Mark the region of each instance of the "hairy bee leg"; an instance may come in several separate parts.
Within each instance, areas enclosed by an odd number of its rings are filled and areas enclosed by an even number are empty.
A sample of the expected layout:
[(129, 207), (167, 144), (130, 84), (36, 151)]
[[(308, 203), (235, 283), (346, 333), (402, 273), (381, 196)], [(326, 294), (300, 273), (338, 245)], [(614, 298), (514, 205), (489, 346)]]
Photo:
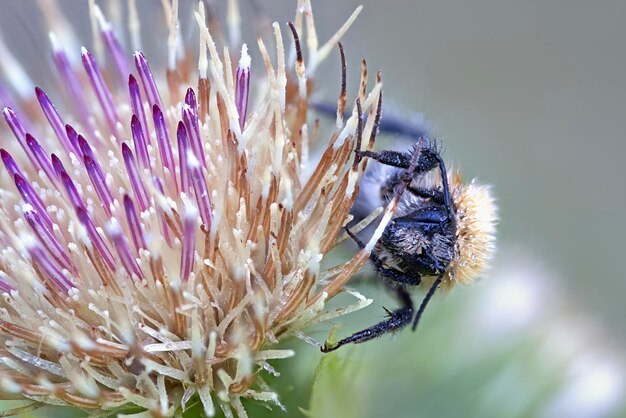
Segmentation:
[[(420, 154), (417, 163), (413, 171), (412, 175), (428, 172), (438, 166), (441, 174), (443, 186), (443, 190), (440, 196), (436, 191), (432, 192), (433, 196), (438, 199), (441, 198), (446, 207), (449, 216), (452, 217), (452, 207), (446, 168), (442, 157), (435, 149), (429, 148), (426, 143), (427, 139), (423, 139), (416, 144)], [(383, 164), (399, 168), (409, 168), (412, 153), (387, 150), (378, 152), (370, 151), (359, 151), (360, 157), (369, 157)], [(421, 190), (409, 187), (408, 190), (413, 193), (421, 197), (432, 197), (430, 196), (420, 196)]]
[(399, 168), (403, 168), (405, 169), (409, 167), (410, 161), (412, 156), (411, 153), (396, 151), (387, 150), (378, 152), (365, 150), (360, 152), (361, 157), (368, 157), (373, 159), (383, 164)]
[(431, 199), (434, 202), (440, 204), (445, 204), (445, 195), (443, 191), (439, 190), (434, 190), (419, 188), (408, 186), (407, 191), (418, 197)]
[[(375, 253), (371, 253), (369, 257), (376, 270), (380, 275), (393, 282), (405, 285), (415, 286), (421, 284), (421, 276), (417, 275), (412, 276), (394, 268), (384, 267), (382, 261), (377, 257)], [(347, 233), (361, 249), (365, 248), (365, 244), (346, 227), (345, 229)]]
[(391, 151), (392, 150), (382, 151), (355, 151), (360, 158), (367, 157), (377, 161), (382, 164), (387, 165), (392, 167), (408, 169), (411, 165), (411, 160), (416, 152), (419, 154), (415, 168), (411, 170), (411, 175), (426, 173), (436, 167), (438, 162), (434, 155), (439, 155), (433, 142), (432, 144), (429, 139), (423, 137), (418, 139), (414, 146), (413, 151), (409, 152)]
[(416, 286), (421, 283), (421, 276), (416, 274), (414, 275), (409, 275), (399, 270), (392, 268), (388, 267), (384, 267), (380, 259), (373, 253), (370, 256), (370, 260), (379, 274), (390, 281), (404, 285)]
[(344, 345), (351, 343), (362, 343), (379, 337), (387, 333), (396, 331), (408, 325), (411, 321), (414, 311), (413, 303), (409, 294), (402, 288), (396, 288), (395, 290), (403, 307), (391, 312), (387, 311), (389, 314), (389, 318), (339, 341), (335, 344), (330, 346), (325, 343), (320, 350), (325, 353), (335, 350)]

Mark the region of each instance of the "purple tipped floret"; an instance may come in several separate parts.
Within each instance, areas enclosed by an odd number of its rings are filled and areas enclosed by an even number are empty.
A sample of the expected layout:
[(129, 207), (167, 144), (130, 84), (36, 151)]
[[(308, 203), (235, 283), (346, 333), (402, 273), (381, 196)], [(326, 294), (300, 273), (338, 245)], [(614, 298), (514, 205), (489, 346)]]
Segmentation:
[(179, 192), (178, 185), (175, 174), (175, 164), (167, 127), (163, 113), (157, 105), (153, 105), (153, 117), (156, 133), (157, 142), (159, 150), (162, 166), (167, 169), (175, 185), (176, 194), (178, 195)]
[(202, 163), (203, 167), (207, 167), (203, 146), (198, 123), (197, 112), (186, 104), (184, 104), (182, 110), (183, 121), (187, 130), (189, 143), (196, 157), (199, 158)]
[(41, 169), (38, 164), (35, 158), (32, 154), (26, 142), (26, 131), (24, 127), (15, 113), (11, 108), (5, 107), (3, 110), (3, 114), (6, 121), (13, 134), (20, 144), (22, 148), (26, 154), (29, 158), (31, 162), (37, 169)]
[(135, 149), (135, 153), (139, 162), (140, 166), (144, 169), (151, 169), (150, 164), (150, 158), (148, 152), (147, 146), (143, 132), (141, 124), (138, 117), (133, 114), (131, 118), (131, 129), (133, 140), (133, 144)]
[(21, 176), (23, 176), (23, 174), (12, 157), (6, 150), (2, 149), (0, 151), (0, 155), (7, 170), (11, 176), (13, 176), (17, 174)]
[(71, 125), (67, 124), (65, 126), (65, 130), (67, 137), (73, 148), (76, 154), (79, 158), (83, 156), (83, 154), (78, 143), (78, 133)]
[(80, 116), (81, 124), (92, 133), (93, 129), (90, 119), (90, 108), (84, 94), (84, 92), (80, 82), (64, 50), (55, 50), (53, 54), (53, 58), (60, 75), (61, 80), (61, 84), (65, 87), (72, 98), (74, 107)]
[[(90, 145), (87, 141), (84, 136), (78, 134), (76, 138), (76, 140), (77, 144), (82, 156), (87, 156), (97, 161), (96, 157)], [(99, 163), (98, 166), (100, 167)]]
[(181, 191), (188, 194), (190, 183), (189, 172), (187, 160), (188, 156), (189, 145), (186, 128), (182, 121), (178, 123), (177, 134), (177, 138), (179, 158), (180, 175), (181, 185)]
[(108, 217), (111, 217), (111, 205), (113, 204), (114, 198), (106, 183), (106, 177), (104, 172), (95, 155), (86, 140), (82, 135), (78, 135), (77, 140), (80, 150), (83, 155), (83, 160), (87, 172), (98, 196), (103, 204), (103, 207)]
[(103, 208), (109, 219), (112, 215), (111, 207), (113, 203), (113, 197), (106, 183), (106, 181), (102, 173), (98, 168), (97, 163), (90, 156), (84, 156), (84, 162), (85, 166), (95, 191), (101, 201)]
[(137, 254), (141, 248), (147, 248), (140, 221), (134, 206), (132, 199), (126, 194), (123, 199), (124, 206), (125, 210), (126, 219), (130, 230), (134, 246)]
[(202, 169), (197, 159), (193, 155), (189, 154), (188, 159), (189, 172), (195, 193), (197, 203), (202, 220), (207, 230), (210, 229), (212, 220), (212, 207), (206, 182)]
[(194, 115), (197, 119), (198, 115), (197, 102), (195, 93), (193, 89), (194, 88), (189, 87), (187, 90), (185, 97), (185, 102), (191, 109), (194, 113)]
[(98, 232), (96, 228), (84, 207), (75, 208), (78, 219), (87, 231), (88, 236), (94, 249), (100, 254), (105, 262), (111, 270), (115, 270), (115, 260), (111, 252), (107, 246), (104, 240)]
[(44, 113), (47, 119), (59, 141), (68, 154), (71, 152), (77, 153), (77, 149), (74, 149), (67, 135), (66, 131), (65, 124), (58, 113), (56, 109), (44, 91), (36, 86), (35, 90), (37, 98)]
[(73, 286), (72, 282), (67, 279), (63, 273), (47, 255), (46, 255), (41, 246), (34, 244), (27, 249), (40, 274), (46, 279), (50, 281), (65, 293), (68, 293)]
[(126, 168), (136, 200), (138, 203), (141, 210), (142, 211), (149, 209), (150, 205), (149, 197), (142, 180), (138, 169), (137, 168), (132, 152), (127, 144), (124, 142), (122, 145), (122, 149), (123, 157)]
[(140, 120), (144, 136), (146, 140), (147, 144), (151, 144), (150, 133), (148, 129), (148, 124), (145, 113), (141, 94), (139, 86), (135, 77), (131, 74), (128, 78), (129, 93), (131, 104), (133, 114), (138, 116)]
[(43, 148), (35, 138), (27, 132), (26, 137), (26, 141), (28, 146), (39, 165), (53, 184), (57, 185), (58, 176), (57, 178), (54, 168), (47, 154)]
[(243, 131), (245, 125), (247, 113), (250, 81), (250, 70), (249, 66), (243, 66), (240, 64), (237, 69), (236, 77), (235, 96), (235, 102), (239, 117), (239, 124), (242, 131)]
[(83, 48), (82, 53), (82, 61), (92, 87), (97, 97), (103, 111), (111, 132), (116, 135), (117, 131), (117, 123), (119, 120), (110, 90), (106, 85), (103, 79), (102, 75), (96, 62), (91, 53), (87, 50)]
[(52, 163), (58, 176), (66, 191), (69, 199), (74, 208), (81, 207), (85, 207), (81, 197), (74, 183), (69, 175), (68, 175), (61, 162), (55, 154), (52, 154)]
[(107, 227), (109, 235), (115, 247), (124, 268), (131, 277), (134, 273), (141, 281), (144, 277), (142, 271), (131, 251), (128, 241), (124, 235), (118, 223), (113, 218), (111, 222)]
[(47, 228), (52, 229), (53, 223), (48, 213), (47, 213), (45, 205), (39, 196), (25, 178), (22, 172), (15, 162), (11, 155), (5, 149), (0, 149), (0, 156), (6, 169), (14, 180), (17, 188), (24, 201), (32, 206), (39, 213)]
[(32, 206), (37, 212), (40, 215), (43, 222), (51, 232), (53, 229), (53, 222), (46, 210), (46, 208), (43, 202), (29, 183), (19, 174), (14, 174), (13, 177), (17, 188), (24, 201)]
[(181, 262), (180, 275), (183, 282), (187, 281), (193, 268), (194, 261), (195, 243), (197, 230), (196, 219), (197, 213), (194, 209), (191, 213), (185, 213), (183, 221), (183, 232), (181, 256)]
[(35, 210), (31, 208), (24, 211), (24, 217), (39, 240), (58, 265), (76, 274), (77, 272), (77, 268), (67, 254), (67, 250), (63, 248), (54, 235), (43, 223), (40, 216)]
[(137, 70), (141, 80), (145, 94), (148, 99), (150, 106), (157, 105), (162, 109), (164, 108), (162, 104), (155, 80), (154, 79), (147, 61), (142, 52), (135, 52), (134, 57), (135, 66)]
[[(172, 242), (170, 230), (167, 221), (164, 211), (161, 205), (156, 205), (155, 209), (158, 217), (161, 222), (161, 231), (163, 235), (168, 246), (172, 247)], [(154, 176), (153, 179), (155, 186), (161, 195), (164, 195), (164, 190), (163, 185), (160, 179)]]

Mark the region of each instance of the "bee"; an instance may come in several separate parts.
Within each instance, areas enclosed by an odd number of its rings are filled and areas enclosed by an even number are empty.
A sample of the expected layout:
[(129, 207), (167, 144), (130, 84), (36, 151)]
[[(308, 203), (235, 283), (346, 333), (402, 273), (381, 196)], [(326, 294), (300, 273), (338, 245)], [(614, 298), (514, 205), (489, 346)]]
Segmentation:
[[(394, 292), (400, 304), (399, 308), (393, 311), (385, 309), (388, 317), (383, 321), (332, 344), (326, 342), (320, 349), (327, 353), (349, 343), (361, 343), (401, 329), (411, 323), (414, 332), (425, 309), (439, 287), (451, 288), (458, 283), (469, 283), (487, 267), (495, 251), (495, 239), (496, 209), (489, 187), (480, 185), (473, 181), (464, 184), (458, 171), (448, 172), (436, 142), (423, 135), (410, 151), (357, 151), (361, 157), (367, 157), (381, 164), (373, 175), (366, 176), (362, 185), (362, 193), (385, 202), (398, 199), (397, 210), (370, 254), (370, 261), (384, 284)], [(409, 290), (417, 286), (425, 286), (428, 290), (418, 309), (415, 309)], [(366, 245), (346, 227), (347, 233), (362, 250)]]

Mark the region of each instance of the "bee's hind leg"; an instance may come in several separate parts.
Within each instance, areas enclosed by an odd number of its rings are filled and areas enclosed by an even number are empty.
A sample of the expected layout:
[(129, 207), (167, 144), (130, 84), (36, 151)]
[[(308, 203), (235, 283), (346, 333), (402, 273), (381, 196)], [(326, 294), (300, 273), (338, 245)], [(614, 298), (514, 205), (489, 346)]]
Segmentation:
[(436, 149), (436, 143), (430, 140), (426, 137), (420, 137), (415, 144), (411, 152), (404, 152), (391, 150), (375, 151), (366, 150), (362, 151), (358, 150), (356, 152), (360, 158), (368, 157), (377, 161), (382, 164), (398, 168), (407, 169), (411, 168), (411, 160), (414, 153), (418, 153), (418, 158), (416, 164), (411, 170), (411, 175), (419, 174), (429, 172), (438, 165), (438, 160), (434, 157), (439, 154)]
[(393, 311), (386, 310), (389, 316), (389, 318), (370, 327), (341, 340), (334, 344), (330, 345), (326, 343), (321, 347), (321, 351), (326, 353), (335, 350), (344, 345), (351, 343), (360, 343), (374, 339), (387, 333), (396, 331), (408, 325), (412, 320), (414, 312), (414, 308), (412, 300), (409, 294), (403, 288), (399, 287), (394, 289), (403, 307)]
[[(396, 293), (401, 305), (399, 309), (392, 311), (386, 310), (389, 318), (339, 341), (335, 344), (329, 345), (326, 342), (321, 348), (321, 352), (328, 352), (333, 351), (346, 344), (353, 343), (361, 343), (381, 336), (387, 333), (396, 331), (404, 327), (410, 323), (413, 317), (414, 311), (414, 306), (411, 297), (402, 285), (418, 285), (421, 281), (421, 277), (417, 276), (410, 276), (399, 270), (384, 267), (379, 258), (374, 254), (369, 256), (378, 273), (386, 278), (385, 284), (393, 289)], [(357, 244), (360, 248), (364, 248), (364, 243), (347, 228), (346, 229), (347, 233)], [(393, 286), (397, 284), (401, 286)]]

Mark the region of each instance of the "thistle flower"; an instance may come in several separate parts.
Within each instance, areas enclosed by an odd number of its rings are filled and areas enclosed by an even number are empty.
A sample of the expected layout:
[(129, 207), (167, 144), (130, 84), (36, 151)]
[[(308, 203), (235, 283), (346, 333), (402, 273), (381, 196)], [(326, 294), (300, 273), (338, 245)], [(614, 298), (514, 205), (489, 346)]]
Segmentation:
[[(0, 395), (5, 399), (31, 399), (35, 404), (71, 405), (99, 414), (139, 409), (155, 416), (173, 416), (198, 401), (208, 416), (216, 414), (216, 403), (227, 416), (246, 414), (240, 398), (252, 398), (280, 405), (277, 395), (263, 381), (263, 373), (278, 374), (268, 362), (293, 355), (293, 351), (272, 349), (283, 335), (302, 335), (305, 326), (365, 307), (370, 301), (353, 292), (356, 303), (326, 312), (325, 303), (343, 289), (346, 282), (367, 258), (367, 249), (337, 268), (323, 269), (320, 264), (337, 243), (339, 231), (348, 221), (365, 163), (355, 159), (353, 150), (373, 146), (381, 108), (381, 77), (367, 95), (365, 66), (351, 118), (342, 118), (347, 100), (344, 52), (342, 82), (335, 129), (329, 138), (320, 138), (317, 121), (311, 128), (308, 107), (316, 66), (330, 54), (361, 8), (320, 48), (309, 0), (300, 0), (289, 31), (293, 39), (293, 59), (286, 59), (282, 28), (274, 23), (275, 63), (261, 38), (257, 41), (264, 68), (252, 62), (244, 44), (236, 69), (228, 46), (219, 51), (207, 26), (202, 1), (194, 14), (201, 35), (197, 71), (192, 47), (180, 45), (177, 1), (164, 2), (169, 29), (167, 69), (152, 67), (141, 51), (130, 57), (95, 2), (90, 2), (92, 21), (102, 40), (93, 53), (83, 47), (78, 65), (70, 58), (79, 51), (65, 51), (52, 32), (53, 56), (62, 89), (49, 94), (38, 88), (31, 96), (28, 78), (3, 45), (4, 84), (0, 89), (7, 129), (2, 132), (3, 175), (0, 181), (0, 291)], [(69, 31), (53, 2), (46, 2), (50, 27), (57, 31)], [(129, 1), (130, 31), (134, 47), (141, 45), (135, 1)], [(231, 2), (229, 34), (239, 38), (235, 2)], [(367, 248), (371, 249), (390, 218), (390, 208)], [(319, 159), (308, 158), (310, 148), (322, 151)], [(56, 108), (62, 90), (69, 100)], [(306, 25), (306, 49), (299, 40)], [(309, 55), (305, 66), (302, 49)]]

